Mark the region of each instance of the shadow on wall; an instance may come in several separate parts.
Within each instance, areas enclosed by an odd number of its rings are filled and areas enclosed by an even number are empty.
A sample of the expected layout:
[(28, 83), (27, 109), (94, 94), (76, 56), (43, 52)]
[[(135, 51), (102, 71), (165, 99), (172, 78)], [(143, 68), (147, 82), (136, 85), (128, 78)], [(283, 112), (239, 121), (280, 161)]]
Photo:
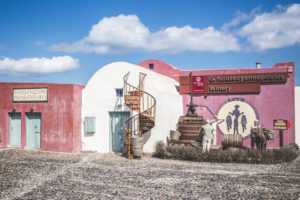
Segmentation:
[(150, 138), (151, 136), (151, 130), (143, 134), (144, 142), (144, 144), (146, 144)]

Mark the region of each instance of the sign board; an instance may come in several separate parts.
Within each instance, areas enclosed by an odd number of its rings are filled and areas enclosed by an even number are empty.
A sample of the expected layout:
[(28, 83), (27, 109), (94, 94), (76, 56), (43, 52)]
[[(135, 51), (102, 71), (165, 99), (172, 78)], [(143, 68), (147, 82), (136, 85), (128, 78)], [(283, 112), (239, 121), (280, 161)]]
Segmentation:
[(287, 79), (287, 73), (262, 73), (260, 74), (244, 74), (236, 75), (238, 74), (232, 75), (214, 75), (208, 76), (209, 83), (237, 83), (235, 84), (242, 83), (260, 83), (264, 84), (264, 83), (268, 84), (273, 83), (286, 83)]
[(13, 91), (13, 102), (47, 102), (48, 100), (48, 88), (14, 88)]
[(277, 119), (279, 120), (274, 120), (273, 129), (276, 130), (287, 130), (289, 128), (288, 124), (289, 124), (287, 120)]
[(260, 93), (260, 84), (283, 84), (287, 82), (287, 73), (283, 73), (271, 73), (249, 74), (239, 74), (219, 75), (191, 76), (191, 72), (189, 76), (180, 76), (179, 78), (180, 86), (179, 90), (181, 94), (188, 94), (192, 92), (194, 93), (217, 94), (243, 94), (256, 93)]
[(247, 84), (214, 84), (208, 85), (208, 89), (207, 93), (210, 94), (229, 94), (248, 93), (260, 93), (260, 84), (258, 83), (249, 83)]
[(205, 89), (204, 87), (204, 83), (205, 77), (203, 76), (193, 76), (192, 79), (193, 80), (192, 83), (193, 93), (204, 93)]

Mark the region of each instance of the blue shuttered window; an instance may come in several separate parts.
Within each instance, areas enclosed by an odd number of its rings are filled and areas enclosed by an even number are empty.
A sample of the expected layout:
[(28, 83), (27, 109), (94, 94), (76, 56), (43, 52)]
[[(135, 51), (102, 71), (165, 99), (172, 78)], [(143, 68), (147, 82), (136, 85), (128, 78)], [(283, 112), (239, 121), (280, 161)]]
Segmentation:
[(85, 121), (84, 119), (85, 125), (85, 133), (95, 133), (96, 131), (96, 118), (94, 117), (85, 117)]

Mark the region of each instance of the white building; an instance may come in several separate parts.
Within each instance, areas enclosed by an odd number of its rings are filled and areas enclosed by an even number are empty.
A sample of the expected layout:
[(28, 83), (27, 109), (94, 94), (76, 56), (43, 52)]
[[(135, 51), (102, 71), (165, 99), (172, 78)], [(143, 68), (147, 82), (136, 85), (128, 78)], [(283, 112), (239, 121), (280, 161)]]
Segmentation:
[(82, 130), (82, 150), (102, 152), (123, 151), (124, 138), (123, 125), (128, 118), (136, 113), (125, 105), (122, 92), (123, 84), (123, 77), (129, 72), (128, 82), (134, 86), (138, 87), (140, 73), (146, 74), (144, 81), (144, 90), (154, 96), (156, 100), (156, 115), (155, 126), (149, 131), (143, 135), (145, 143), (144, 148), (144, 152), (154, 152), (155, 143), (161, 140), (165, 141), (171, 130), (176, 130), (176, 125), (179, 118), (183, 113), (183, 104), (181, 95), (177, 92), (178, 83), (173, 79), (136, 65), (124, 62), (115, 62), (103, 67), (96, 72), (89, 81), (83, 91), (82, 114), (83, 127)]

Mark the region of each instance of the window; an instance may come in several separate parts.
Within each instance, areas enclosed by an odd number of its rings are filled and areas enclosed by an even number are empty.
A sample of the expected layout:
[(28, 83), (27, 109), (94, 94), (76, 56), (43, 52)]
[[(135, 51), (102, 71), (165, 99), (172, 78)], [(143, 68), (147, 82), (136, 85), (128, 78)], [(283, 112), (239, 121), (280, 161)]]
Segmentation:
[(114, 89), (116, 90), (116, 97), (123, 97), (123, 88)]
[(150, 63), (152, 64), (149, 64), (149, 69), (153, 70), (154, 68), (154, 64)]
[(96, 118), (94, 117), (85, 117), (84, 123), (85, 133), (95, 133), (96, 131)]

